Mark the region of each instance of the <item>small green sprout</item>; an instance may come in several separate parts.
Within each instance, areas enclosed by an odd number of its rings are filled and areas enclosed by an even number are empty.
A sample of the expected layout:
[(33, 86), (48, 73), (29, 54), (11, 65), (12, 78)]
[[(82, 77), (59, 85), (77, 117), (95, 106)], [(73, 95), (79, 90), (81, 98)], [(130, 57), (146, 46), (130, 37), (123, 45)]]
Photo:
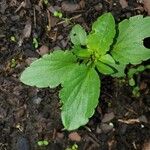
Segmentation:
[(140, 88), (137, 86), (135, 86), (132, 91), (133, 96), (138, 97), (140, 96)]
[(16, 40), (15, 36), (11, 36), (10, 39), (10, 41), (15, 42), (16, 42)]
[(62, 13), (58, 11), (54, 11), (53, 15), (56, 17), (61, 18), (62, 18), (63, 14)]
[(78, 150), (78, 146), (79, 145), (75, 144), (73, 145), (69, 148), (64, 149), (66, 150)]
[(45, 0), (43, 1), (45, 5), (48, 5), (48, 0)]
[(43, 140), (37, 142), (38, 146), (46, 146), (50, 143), (46, 140), (41, 141)]
[(34, 48), (38, 48), (39, 44), (37, 38), (34, 37), (33, 40), (33, 42), (32, 42), (34, 46)]
[(135, 86), (135, 84), (136, 84), (134, 79), (132, 77), (129, 81), (129, 85), (131, 86)]
[(13, 68), (15, 68), (17, 64), (17, 61), (13, 58), (10, 63), (10, 67)]
[(140, 66), (132, 68), (130, 68), (127, 74), (129, 80), (128, 81), (129, 85), (133, 88), (132, 93), (135, 97), (139, 97), (140, 95), (140, 91), (139, 93), (140, 90), (137, 84), (136, 83), (135, 79), (135, 75), (137, 75), (142, 72), (146, 70), (146, 69), (150, 69), (150, 65), (145, 65), (147, 66), (140, 65)]

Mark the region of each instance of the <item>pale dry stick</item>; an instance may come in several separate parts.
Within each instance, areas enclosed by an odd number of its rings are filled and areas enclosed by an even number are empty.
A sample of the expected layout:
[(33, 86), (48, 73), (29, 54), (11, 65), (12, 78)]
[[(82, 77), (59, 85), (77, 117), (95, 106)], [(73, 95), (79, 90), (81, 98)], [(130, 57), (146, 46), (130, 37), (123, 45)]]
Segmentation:
[(48, 31), (52, 30), (51, 29), (51, 19), (49, 10), (47, 10), (48, 20), (48, 24), (47, 28), (48, 26)]
[(44, 0), (39, 0), (38, 5), (39, 6), (42, 8), (43, 8), (43, 3), (42, 5), (43, 1)]
[(136, 147), (135, 141), (132, 143), (135, 150), (137, 150), (137, 145)]
[(130, 124), (140, 123), (139, 119), (127, 119), (129, 120), (118, 119), (118, 121), (123, 123)]
[(24, 0), (22, 3), (21, 1), (21, 3), (17, 9), (15, 11), (16, 14), (23, 6), (24, 8), (26, 4)]
[(36, 29), (36, 17), (35, 8), (33, 8), (34, 21), (34, 26)]
[[(81, 17), (83, 15), (80, 14), (78, 15), (77, 15), (67, 20), (69, 20), (70, 21)], [(56, 25), (60, 25), (66, 22), (65, 20), (62, 21), (57, 23)]]

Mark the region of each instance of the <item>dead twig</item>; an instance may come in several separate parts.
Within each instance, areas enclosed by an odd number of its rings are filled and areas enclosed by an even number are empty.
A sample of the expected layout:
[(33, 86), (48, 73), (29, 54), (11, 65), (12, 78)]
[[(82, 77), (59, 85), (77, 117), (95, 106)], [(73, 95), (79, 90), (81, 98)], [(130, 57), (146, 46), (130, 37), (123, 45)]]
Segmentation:
[(127, 119), (129, 120), (118, 119), (118, 121), (123, 123), (130, 124), (140, 123), (140, 120), (138, 119)]
[[(70, 21), (81, 17), (83, 15), (80, 14), (78, 15), (77, 15), (67, 20), (69, 20)], [(60, 25), (66, 22), (66, 20), (64, 20), (59, 22), (55, 25)]]

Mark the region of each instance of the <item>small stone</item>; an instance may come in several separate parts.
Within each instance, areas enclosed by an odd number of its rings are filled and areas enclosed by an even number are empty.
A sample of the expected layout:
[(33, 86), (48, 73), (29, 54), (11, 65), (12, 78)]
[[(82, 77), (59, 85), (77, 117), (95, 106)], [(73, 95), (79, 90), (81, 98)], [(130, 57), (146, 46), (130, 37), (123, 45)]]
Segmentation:
[(59, 139), (63, 139), (64, 138), (64, 134), (59, 132), (58, 131), (56, 135)]
[(38, 104), (37, 105), (41, 103), (42, 99), (43, 98), (37, 97), (35, 97), (32, 99), (34, 104)]
[(100, 127), (103, 132), (106, 133), (110, 132), (113, 128), (113, 126), (112, 125), (104, 124), (106, 123), (102, 124), (101, 125)]
[(73, 12), (80, 9), (81, 6), (78, 4), (72, 3), (67, 1), (63, 1), (61, 5), (62, 10), (68, 12)]
[(73, 132), (68, 135), (70, 136), (68, 136), (71, 141), (81, 142), (79, 141), (81, 141), (81, 137), (77, 132)]
[(106, 113), (103, 118), (102, 121), (104, 123), (109, 122), (113, 119), (114, 119), (115, 116), (113, 112), (109, 113)]
[(126, 0), (119, 0), (119, 2), (121, 6), (123, 9), (129, 6), (128, 5), (128, 4)]
[(97, 126), (96, 131), (97, 134), (101, 134), (102, 132), (102, 131), (99, 126)]
[(103, 7), (102, 3), (98, 3), (98, 4), (94, 6), (95, 10), (97, 11), (101, 11)]
[(37, 58), (31, 57), (27, 58), (25, 61), (29, 66), (33, 61), (37, 60)]
[(67, 46), (68, 42), (69, 41), (61, 40), (60, 42), (63, 48), (65, 48)]
[(62, 34), (61, 36), (60, 34), (57, 38), (58, 40), (62, 40), (63, 38)]
[(42, 56), (48, 53), (49, 52), (49, 48), (46, 46), (44, 45), (42, 46), (36, 51)]
[(143, 115), (138, 118), (140, 122), (148, 123), (148, 121), (146, 117), (146, 116)]

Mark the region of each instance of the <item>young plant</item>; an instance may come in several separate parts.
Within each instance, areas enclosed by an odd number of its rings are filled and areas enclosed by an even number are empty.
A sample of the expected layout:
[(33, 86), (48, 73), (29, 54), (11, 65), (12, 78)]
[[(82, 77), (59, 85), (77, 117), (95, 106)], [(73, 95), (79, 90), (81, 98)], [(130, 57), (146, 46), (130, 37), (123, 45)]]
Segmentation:
[(128, 81), (130, 86), (132, 87), (133, 91), (132, 92), (134, 96), (139, 97), (140, 95), (140, 89), (135, 80), (134, 76), (144, 71), (145, 70), (150, 69), (150, 65), (145, 65), (147, 66), (139, 65), (141, 66), (130, 68), (129, 71), (127, 73)]
[(78, 145), (77, 144), (73, 144), (70, 148), (66, 148), (65, 150), (78, 150)]
[(55, 10), (53, 14), (55, 17), (62, 18), (63, 16), (62, 12), (56, 11)]
[(94, 113), (94, 111), (99, 101), (101, 83), (100, 76), (97, 74), (100, 73), (106, 75), (110, 75), (116, 77), (124, 77), (125, 75), (124, 70), (127, 64), (131, 64), (135, 65), (140, 63), (150, 58), (150, 50), (144, 47), (143, 43), (143, 39), (150, 36), (150, 17), (144, 17), (140, 15), (132, 17), (128, 20), (126, 19), (120, 22), (118, 26), (115, 25), (115, 21), (111, 13), (105, 13), (94, 22), (92, 26), (92, 30), (88, 35), (85, 31), (79, 24), (75, 25), (72, 29), (70, 34), (71, 40), (73, 44), (72, 49), (64, 51), (58, 50), (46, 55), (32, 63), (29, 67), (25, 69), (21, 76), (21, 81), (26, 84), (31, 86), (35, 86), (41, 88), (49, 87), (54, 88), (61, 84), (62, 88), (59, 94), (60, 100), (62, 104), (61, 114), (62, 122), (66, 130), (73, 130), (78, 128), (86, 124), (88, 120)]
[(46, 140), (42, 140), (37, 142), (38, 146), (46, 146), (50, 143)]

